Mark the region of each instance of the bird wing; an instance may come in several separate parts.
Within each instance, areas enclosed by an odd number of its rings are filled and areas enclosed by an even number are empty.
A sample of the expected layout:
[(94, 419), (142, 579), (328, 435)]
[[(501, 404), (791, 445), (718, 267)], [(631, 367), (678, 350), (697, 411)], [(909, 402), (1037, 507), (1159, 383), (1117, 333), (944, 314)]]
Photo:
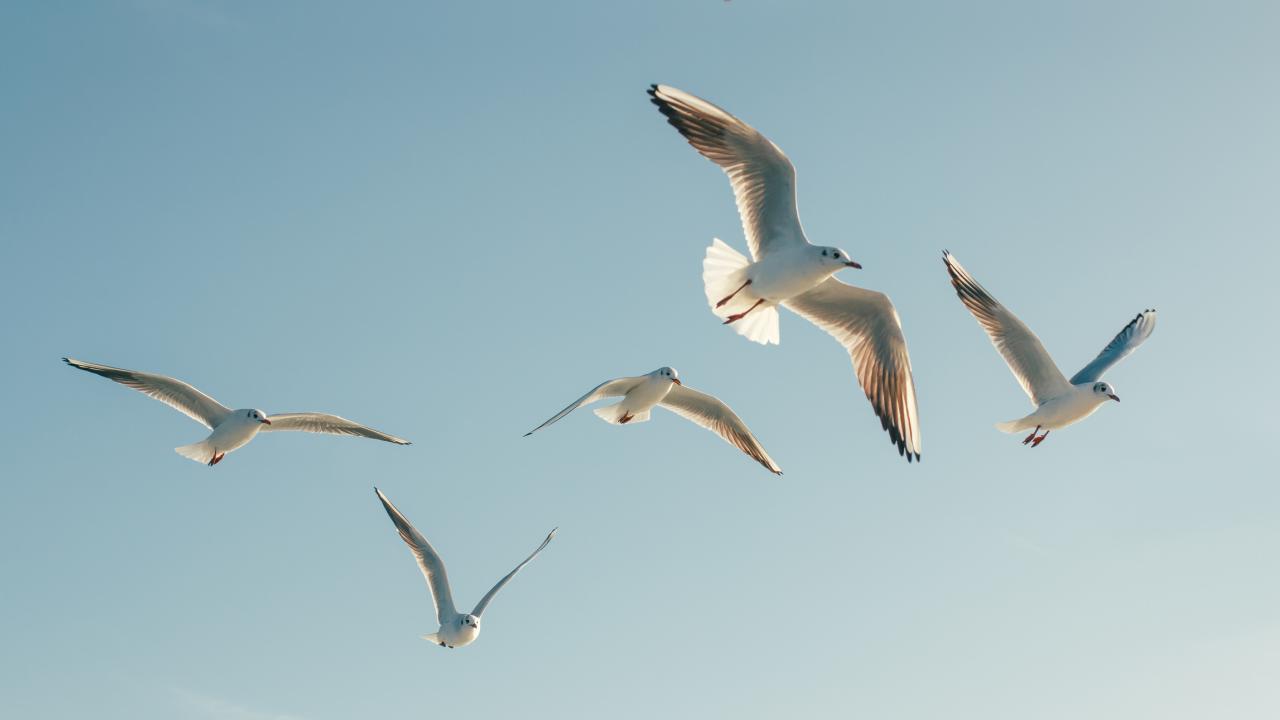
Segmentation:
[(793, 166), (782, 150), (753, 128), (717, 106), (693, 95), (665, 85), (652, 85), (648, 91), (652, 101), (689, 143), (703, 155), (720, 166), (729, 177), (750, 251), (756, 260), (784, 246), (807, 243), (798, 215), (796, 200), (796, 174)]
[(438, 622), (443, 625), (454, 617), (456, 613), (444, 563), (441, 557), (429, 542), (398, 510), (384, 494), (375, 487), (376, 492), (384, 508), (396, 527), (402, 540), (408, 545), (429, 586), (436, 612)]
[(784, 305), (831, 335), (849, 352), (856, 376), (881, 423), (902, 455), (910, 461), (920, 459), (921, 441), (916, 397), (908, 350), (897, 313), (888, 297), (881, 293), (847, 285), (830, 277), (815, 288), (785, 301)]
[(93, 373), (130, 387), (181, 412), (211, 429), (228, 416), (231, 410), (192, 386), (182, 381), (166, 376), (123, 369), (64, 357), (63, 361), (73, 367)]
[(1154, 330), (1156, 322), (1156, 310), (1148, 309), (1139, 314), (1123, 328), (1099, 354), (1096, 358), (1074, 375), (1070, 380), (1071, 385), (1090, 383), (1099, 379), (1111, 367), (1130, 354), (1150, 337)]
[(681, 385), (673, 385), (660, 404), (670, 410), (702, 427), (714, 432), (731, 444), (735, 446), (775, 474), (782, 474), (781, 470), (768, 454), (743, 421), (723, 402), (715, 397)]
[(479, 618), (493, 598), (504, 585), (545, 548), (554, 537), (558, 528), (554, 528), (546, 537), (536, 550), (493, 586), (481, 599), (470, 613)]
[(591, 403), (606, 397), (625, 395), (628, 392), (644, 379), (640, 377), (624, 377), (603, 382), (552, 417), (537, 427), (525, 434), (526, 437), (556, 422), (582, 405)]
[(390, 435), (335, 415), (320, 413), (283, 413), (267, 416), (270, 423), (261, 428), (262, 431), (296, 431), (371, 438), (401, 445), (410, 445), (410, 441)]
[(944, 252), (944, 260), (958, 296), (986, 331), (995, 347), (1001, 354), (1026, 393), (1037, 406), (1070, 390), (1071, 386), (1035, 334), (1011, 312), (989, 294), (958, 262), (949, 252)]

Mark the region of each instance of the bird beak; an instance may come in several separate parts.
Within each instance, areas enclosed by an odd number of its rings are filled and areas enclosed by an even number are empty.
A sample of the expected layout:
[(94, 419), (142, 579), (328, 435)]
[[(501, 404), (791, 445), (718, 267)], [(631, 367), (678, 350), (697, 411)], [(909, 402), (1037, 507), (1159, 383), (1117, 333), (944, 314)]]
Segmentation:
[(1114, 394), (1109, 394), (1110, 399), (1115, 400), (1113, 401), (1119, 402), (1120, 398)]
[(272, 423), (269, 419), (265, 418), (262, 418), (261, 421), (262, 424), (271, 425)]
[(673, 377), (672, 381), (674, 384), (682, 386), (682, 382), (678, 379)]
[(857, 269), (862, 269), (862, 266), (858, 263), (854, 261), (849, 261), (845, 263), (845, 267), (851, 267)]

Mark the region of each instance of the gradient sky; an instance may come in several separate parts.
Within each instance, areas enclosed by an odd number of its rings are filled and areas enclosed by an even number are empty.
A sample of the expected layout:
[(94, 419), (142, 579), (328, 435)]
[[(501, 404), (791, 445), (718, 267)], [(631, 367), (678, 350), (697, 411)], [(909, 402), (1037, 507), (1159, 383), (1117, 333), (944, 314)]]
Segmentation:
[[(1280, 178), (1280, 11), (1274, 2), (891, 3), (693, 2), (362, 3), (119, 0), (0, 5), (0, 299), (5, 307), (3, 485), (0, 520), (0, 716), (15, 718), (314, 720), (362, 717), (751, 718), (1273, 718), (1280, 714), (1280, 491), (1267, 447), (1276, 441), (1276, 268)], [(823, 333), (783, 311), (781, 347), (757, 347), (718, 325), (703, 300), (699, 261), (712, 236), (745, 246), (726, 179), (669, 128), (643, 92), (650, 82), (669, 83), (725, 106), (775, 140), (798, 166), (801, 215), (812, 241), (846, 247), (866, 268), (840, 277), (890, 294), (905, 324), (922, 411), (923, 464), (901, 461), (857, 388), (845, 353)], [(944, 246), (1032, 327), (1071, 375), (1143, 307), (1161, 311), (1154, 338), (1107, 376), (1124, 400), (1030, 451), (991, 425), (1029, 413), (1026, 398), (946, 281)], [(210, 470), (172, 453), (205, 430), (141, 394), (62, 365), (60, 355), (180, 376), (232, 407), (332, 411), (416, 441), (412, 447), (298, 434), (266, 436)], [(646, 425), (615, 429), (582, 411), (529, 439), (520, 435), (601, 380), (666, 365), (735, 406), (787, 473), (776, 479), (719, 439), (662, 410)], [(460, 605), (468, 606), (558, 524), (559, 538), (494, 600), (477, 644), (450, 652), (417, 639), (435, 628), (426, 587), (371, 490), (377, 483), (444, 554)]]

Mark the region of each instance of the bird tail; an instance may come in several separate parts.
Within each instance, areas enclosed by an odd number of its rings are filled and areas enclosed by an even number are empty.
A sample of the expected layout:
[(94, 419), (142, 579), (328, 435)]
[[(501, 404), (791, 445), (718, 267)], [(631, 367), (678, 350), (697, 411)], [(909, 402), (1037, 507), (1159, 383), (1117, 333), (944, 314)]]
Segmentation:
[(1027, 418), (1023, 418), (1015, 420), (995, 424), (995, 428), (1000, 431), (1006, 433), (1014, 433), (1023, 430), (1035, 427), (1034, 423), (1030, 422)]
[[(703, 264), (704, 291), (713, 314), (725, 321), (732, 314), (748, 310), (760, 298), (753, 293), (750, 286), (745, 286), (750, 260), (720, 240), (716, 237), (706, 251)], [(778, 312), (773, 305), (752, 308), (747, 315), (731, 324), (734, 330), (748, 339), (761, 344), (780, 344)], [(732, 299), (717, 307), (720, 302), (731, 295)]]
[(650, 412), (648, 411), (634, 414), (629, 418), (624, 423), (622, 419), (626, 414), (620, 402), (614, 404), (605, 406), (594, 409), (594, 413), (603, 420), (611, 424), (634, 424), (644, 422), (650, 420)]
[(440, 642), (438, 637), (438, 633), (434, 633), (430, 634), (425, 634), (421, 636), (422, 639), (430, 642), (434, 644), (439, 644)]
[(214, 455), (214, 448), (206, 440), (195, 443), (175, 448), (175, 452), (187, 458), (202, 464), (208, 464)]

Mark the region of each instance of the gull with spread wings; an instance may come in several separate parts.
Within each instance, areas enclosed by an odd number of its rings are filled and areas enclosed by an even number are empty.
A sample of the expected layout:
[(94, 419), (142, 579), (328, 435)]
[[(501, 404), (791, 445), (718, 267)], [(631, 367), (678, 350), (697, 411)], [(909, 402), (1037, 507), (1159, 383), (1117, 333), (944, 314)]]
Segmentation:
[(1067, 427), (1091, 415), (1106, 402), (1120, 400), (1112, 384), (1101, 381), (1102, 374), (1130, 354), (1153, 333), (1156, 323), (1156, 311), (1151, 308), (1140, 313), (1121, 330), (1097, 356), (1068, 381), (1033, 331), (984, 289), (950, 253), (944, 251), (944, 259), (952, 284), (961, 300), (982, 326), (1037, 409), (1021, 419), (997, 424), (995, 428), (1007, 434), (1035, 428), (1022, 442), (1036, 448), (1052, 430)]
[(843, 268), (861, 268), (843, 249), (809, 244), (801, 226), (796, 203), (796, 173), (789, 159), (777, 146), (747, 124), (710, 102), (666, 85), (652, 85), (648, 91), (654, 105), (697, 151), (720, 166), (729, 177), (751, 256), (751, 260), (716, 238), (707, 250), (703, 265), (704, 290), (712, 312), (746, 338), (762, 344), (779, 344), (779, 316), (775, 306), (783, 305), (833, 336), (849, 353), (857, 379), (890, 438), (908, 461), (920, 459), (921, 438), (914, 384), (908, 352), (897, 311), (885, 294), (845, 284), (833, 276)]
[(212, 430), (208, 437), (199, 442), (175, 448), (177, 453), (192, 460), (214, 466), (229, 453), (247, 444), (261, 431), (295, 431), (364, 437), (408, 446), (409, 441), (384, 433), (335, 415), (320, 413), (289, 413), (269, 415), (258, 409), (230, 409), (194, 387), (182, 381), (162, 375), (123, 369), (64, 357), (63, 361), (73, 367), (102, 376), (139, 391), (183, 413)]
[(581, 406), (609, 397), (622, 397), (619, 402), (597, 408), (593, 413), (610, 424), (622, 425), (649, 421), (652, 407), (661, 406), (717, 434), (774, 473), (780, 475), (782, 471), (768, 454), (746, 425), (729, 406), (714, 396), (684, 386), (674, 368), (664, 366), (641, 376), (616, 378), (602, 383), (537, 427), (527, 433), (525, 437), (556, 422)]
[(408, 545), (426, 580), (433, 599), (439, 628), (436, 633), (421, 636), (426, 640), (448, 648), (463, 647), (475, 641), (480, 632), (481, 616), (498, 591), (543, 550), (555, 536), (556, 529), (552, 530), (536, 550), (493, 586), (469, 613), (459, 613), (455, 608), (444, 562), (430, 543), (398, 510), (381, 491), (374, 488), (384, 508), (396, 527), (402, 540)]

